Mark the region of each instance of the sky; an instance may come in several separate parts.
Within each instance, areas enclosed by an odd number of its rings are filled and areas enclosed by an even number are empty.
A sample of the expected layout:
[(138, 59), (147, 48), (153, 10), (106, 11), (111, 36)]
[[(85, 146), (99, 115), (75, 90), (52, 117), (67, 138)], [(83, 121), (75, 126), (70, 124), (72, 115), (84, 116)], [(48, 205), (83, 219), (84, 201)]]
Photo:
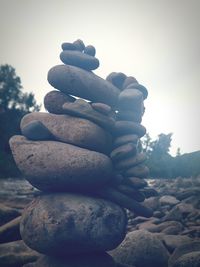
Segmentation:
[(194, 0), (83, 0), (50, 0), (0, 0), (0, 64), (9, 64), (13, 66), (21, 80), (24, 91), (33, 92), (38, 103), (43, 104), (43, 99), (47, 92), (53, 89), (47, 82), (47, 73), (50, 68), (61, 63), (59, 57), (62, 42), (72, 42), (78, 39), (82, 39), (86, 45), (94, 45), (97, 51), (96, 56), (100, 61), (100, 67), (93, 72), (104, 79), (110, 72), (122, 72), (129, 76), (133, 76), (143, 85), (147, 87), (149, 95), (145, 102), (146, 111), (142, 123), (154, 140), (160, 133), (173, 133), (170, 153), (175, 156), (178, 146), (182, 154), (200, 150), (200, 129), (199, 124), (200, 104), (200, 0)]

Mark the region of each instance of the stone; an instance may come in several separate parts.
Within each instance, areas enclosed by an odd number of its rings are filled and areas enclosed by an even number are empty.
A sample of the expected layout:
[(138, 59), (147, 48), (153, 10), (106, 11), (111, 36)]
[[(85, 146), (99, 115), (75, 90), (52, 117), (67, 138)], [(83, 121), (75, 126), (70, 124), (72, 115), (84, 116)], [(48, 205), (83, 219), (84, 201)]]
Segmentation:
[(99, 77), (93, 73), (73, 66), (67, 65), (57, 65), (50, 69), (48, 73), (48, 82), (55, 88), (63, 92), (64, 93), (80, 97), (84, 99), (92, 100), (90, 101), (95, 102), (99, 102), (107, 104), (112, 107), (116, 107), (118, 101), (118, 97), (120, 90), (107, 81)]
[(118, 147), (113, 150), (112, 151), (110, 155), (111, 159), (115, 162), (123, 159), (129, 156), (130, 155), (135, 155), (136, 153), (136, 145), (133, 143), (128, 143), (123, 145), (122, 145)]
[(0, 227), (0, 243), (5, 243), (13, 241), (20, 240), (21, 238), (19, 230), (19, 225), (21, 218), (21, 216), (18, 217), (12, 220), (1, 226)]
[(0, 203), (0, 226), (19, 216), (20, 214), (21, 216), (21, 212), (18, 210), (14, 208), (12, 208), (3, 204), (4, 203)]
[(93, 190), (94, 188), (103, 186), (112, 176), (113, 170), (111, 160), (104, 154), (82, 148), (72, 145), (54, 141), (28, 141), (24, 136), (13, 136), (10, 140), (10, 144), (16, 164), (22, 173), (33, 186), (43, 191), (48, 191), (85, 190)]
[(90, 253), (78, 254), (78, 256), (73, 256), (75, 255), (65, 257), (63, 258), (59, 257), (46, 256), (42, 256), (34, 263), (24, 265), (23, 267), (103, 267), (101, 266), (108, 267), (117, 267), (114, 261), (111, 256), (107, 253), (103, 252), (99, 253)]
[(61, 61), (65, 64), (74, 66), (87, 70), (94, 70), (98, 68), (99, 66), (99, 60), (96, 58), (85, 53), (83, 53), (79, 51), (71, 50), (65, 50), (61, 52), (60, 57)]
[[(54, 140), (54, 136), (52, 134), (45, 125), (41, 122), (37, 120), (32, 120), (23, 127), (21, 129), (22, 135), (26, 137), (27, 139), (32, 140)], [(33, 113), (28, 113), (31, 114)]]
[(115, 123), (115, 119), (99, 112), (94, 109), (93, 108), (88, 102), (81, 99), (79, 99), (72, 103), (66, 102), (63, 106), (64, 113), (74, 116), (87, 119), (95, 123), (109, 131), (112, 131), (114, 127)]
[(86, 54), (94, 57), (96, 53), (96, 50), (94, 46), (90, 45), (89, 45), (85, 47), (84, 52)]
[[(62, 255), (84, 253), (96, 251), (103, 251), (113, 249), (121, 243), (125, 236), (126, 226), (127, 220), (124, 211), (118, 206), (112, 203), (102, 199), (94, 198), (76, 194), (62, 193), (42, 195), (38, 197), (34, 200), (26, 207), (22, 216), (20, 227), (21, 236), (26, 244), (31, 248), (41, 253), (49, 255)], [(37, 229), (37, 231), (30, 231), (30, 229)]]
[(146, 188), (141, 189), (141, 193), (142, 191), (145, 196), (145, 198), (153, 197), (154, 196), (158, 196), (158, 192), (153, 188), (146, 187)]
[[(82, 118), (79, 118), (68, 115), (61, 115), (39, 112), (34, 112), (26, 115), (22, 118), (20, 127), (23, 134), (27, 125), (36, 120), (42, 123), (48, 130), (51, 134), (53, 138), (46, 138), (51, 140), (55, 139), (55, 140), (66, 143), (75, 145), (80, 147), (105, 153), (109, 153), (111, 149), (112, 143), (112, 138), (110, 134), (97, 125), (90, 121)], [(37, 131), (35, 135), (40, 135)]]
[(110, 82), (115, 86), (121, 90), (125, 79), (126, 79), (126, 75), (124, 73), (118, 72), (113, 72), (109, 74), (106, 78), (106, 80)]
[(165, 235), (161, 235), (161, 239), (165, 246), (171, 254), (177, 247), (178, 247), (182, 245), (192, 241), (192, 238), (191, 238), (187, 236), (177, 235), (169, 235), (163, 234)]
[(138, 140), (138, 136), (133, 134), (130, 134), (126, 135), (118, 136), (118, 137), (114, 139), (113, 146), (114, 148), (125, 144), (128, 143), (132, 143), (137, 144)]
[(129, 110), (134, 111), (142, 115), (143, 113), (143, 95), (139, 90), (135, 89), (124, 89), (119, 95), (118, 99), (118, 103), (119, 109), (125, 110)]
[(145, 87), (142, 85), (138, 83), (133, 83), (129, 84), (126, 88), (127, 89), (136, 89), (140, 91), (141, 91), (141, 92), (143, 95), (144, 99), (146, 99), (148, 95), (148, 91), (147, 91), (146, 87)]
[(134, 200), (135, 199), (131, 197), (126, 195), (125, 194), (120, 192), (116, 189), (112, 187), (107, 186), (97, 191), (96, 194), (101, 197), (111, 201), (119, 205), (120, 206), (125, 208), (131, 211), (140, 216), (149, 217), (151, 217), (153, 213), (154, 212), (150, 209), (141, 204)]
[(143, 178), (147, 177), (148, 173), (149, 175), (149, 171), (148, 167), (142, 164), (141, 164), (130, 168), (124, 172), (124, 174), (125, 176), (130, 177), (134, 176), (136, 177)]
[(62, 107), (64, 103), (69, 102), (74, 102), (75, 100), (76, 99), (71, 96), (67, 95), (59, 91), (53, 90), (46, 94), (44, 100), (44, 106), (47, 111), (51, 113), (58, 114), (63, 114), (63, 107)]
[(198, 252), (191, 252), (184, 255), (179, 258), (178, 259), (173, 266), (174, 267), (199, 267), (200, 265), (200, 251), (196, 251)]
[(72, 43), (66, 42), (62, 44), (61, 47), (63, 50), (75, 50), (78, 48)]
[(198, 241), (193, 241), (191, 242), (190, 242), (183, 244), (182, 245), (177, 247), (172, 254), (169, 259), (169, 267), (174, 267), (174, 265), (178, 259), (184, 255), (185, 254), (189, 254), (187, 253), (193, 252), (200, 251), (200, 242)]
[(138, 83), (136, 79), (134, 77), (130, 76), (126, 77), (126, 79), (124, 81), (122, 89), (123, 89), (123, 90), (127, 88), (128, 86), (129, 85), (133, 83)]
[(181, 233), (183, 229), (183, 225), (181, 224), (174, 226), (170, 226), (166, 228), (161, 232), (168, 235), (176, 235)]
[(191, 204), (182, 203), (180, 203), (178, 204), (171, 209), (167, 215), (166, 213), (166, 215), (163, 219), (163, 220), (168, 221), (172, 220), (177, 221), (181, 221), (191, 213), (192, 213), (196, 210), (195, 209)]
[(153, 210), (158, 210), (160, 207), (159, 197), (155, 196), (151, 196), (153, 197), (150, 197), (146, 199), (145, 198), (144, 204), (145, 206), (152, 209)]
[(103, 103), (91, 103), (92, 108), (101, 113), (105, 115), (110, 115), (110, 114), (112, 111), (111, 107)]
[(78, 39), (77, 40), (73, 42), (73, 44), (76, 48), (78, 51), (83, 51), (85, 48), (84, 42), (82, 40)]
[(122, 193), (128, 196), (129, 196), (139, 202), (143, 202), (145, 198), (145, 197), (140, 191), (133, 188), (128, 185), (123, 185), (123, 184), (121, 185), (116, 185), (118, 186), (114, 187)]
[(139, 137), (141, 137), (145, 135), (146, 131), (145, 127), (137, 123), (129, 121), (117, 121), (116, 120), (114, 133), (116, 136), (130, 134), (134, 134), (138, 136)]
[(119, 120), (132, 121), (137, 123), (141, 123), (142, 119), (142, 115), (140, 111), (140, 113), (134, 112), (136, 111), (123, 110), (119, 110), (117, 114), (117, 119)]
[(134, 188), (139, 189), (143, 188), (143, 187), (147, 186), (147, 182), (145, 180), (135, 177), (128, 177), (127, 180), (129, 180)]
[(118, 262), (136, 266), (139, 267), (168, 267), (168, 260), (169, 254), (167, 250), (164, 246), (161, 241), (152, 234), (146, 231), (137, 230), (139, 231), (134, 231), (127, 234), (123, 242), (113, 251), (109, 252), (114, 259)]
[(138, 153), (134, 156), (130, 155), (126, 158), (122, 159), (115, 164), (115, 168), (118, 170), (121, 170), (128, 169), (142, 163), (146, 160), (146, 155), (143, 153)]
[[(171, 227), (176, 227), (180, 229), (178, 230), (182, 230), (183, 229), (183, 225), (181, 223), (174, 221), (167, 221), (169, 222), (164, 222), (157, 225), (153, 225), (149, 227), (147, 228), (149, 229), (146, 228), (149, 232), (154, 233), (158, 233), (163, 232), (164, 234), (163, 230), (168, 229), (166, 228), (173, 226)], [(139, 229), (141, 229), (142, 226), (141, 225)]]
[(25, 244), (21, 239), (20, 241), (16, 241), (2, 244), (0, 244), (0, 266), (5, 267), (20, 267), (27, 263), (36, 261), (39, 258), (40, 254), (35, 251), (32, 250), (28, 247)]
[(160, 201), (161, 205), (168, 205), (173, 206), (179, 203), (180, 201), (173, 196), (167, 195), (165, 195), (161, 197), (159, 201)]

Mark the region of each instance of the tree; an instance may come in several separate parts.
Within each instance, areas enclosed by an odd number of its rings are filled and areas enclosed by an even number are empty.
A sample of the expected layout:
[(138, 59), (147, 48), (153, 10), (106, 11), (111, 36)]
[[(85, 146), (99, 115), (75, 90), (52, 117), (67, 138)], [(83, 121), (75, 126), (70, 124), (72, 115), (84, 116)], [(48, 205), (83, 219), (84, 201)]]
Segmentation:
[(11, 136), (16, 134), (20, 134), (20, 127), (19, 127), (21, 119), (24, 115), (30, 112), (39, 110), (40, 106), (37, 105), (33, 93), (29, 93), (23, 92), (23, 87), (22, 87), (20, 78), (16, 74), (15, 70), (12, 66), (8, 65), (1, 65), (0, 68), (0, 173), (3, 177), (17, 175), (17, 169), (13, 160), (8, 142)]

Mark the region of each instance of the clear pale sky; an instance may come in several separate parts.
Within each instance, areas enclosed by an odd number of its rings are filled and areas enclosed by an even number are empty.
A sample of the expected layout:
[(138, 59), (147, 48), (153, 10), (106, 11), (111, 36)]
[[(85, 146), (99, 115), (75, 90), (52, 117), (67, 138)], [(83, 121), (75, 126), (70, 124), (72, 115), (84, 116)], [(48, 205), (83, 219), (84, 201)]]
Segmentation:
[(100, 0), (72, 0), (0, 0), (0, 64), (8, 63), (16, 69), (17, 74), (21, 79), (24, 90), (33, 92), (38, 102), (43, 104), (43, 98), (47, 92), (53, 89), (48, 83), (46, 78), (48, 70), (53, 66), (61, 63), (59, 59), (62, 42), (72, 42), (79, 38), (83, 40), (86, 45), (91, 44), (95, 46), (97, 51), (96, 56), (100, 61), (100, 66), (94, 73), (104, 78), (112, 71), (123, 72), (127, 75), (135, 76), (137, 80), (149, 89), (149, 97), (145, 101), (146, 111), (142, 123), (154, 139), (159, 133), (173, 133), (173, 138), (171, 152), (173, 156), (177, 148), (181, 147), (181, 153), (185, 153), (200, 150), (200, 129), (199, 124), (200, 104), (200, 0)]

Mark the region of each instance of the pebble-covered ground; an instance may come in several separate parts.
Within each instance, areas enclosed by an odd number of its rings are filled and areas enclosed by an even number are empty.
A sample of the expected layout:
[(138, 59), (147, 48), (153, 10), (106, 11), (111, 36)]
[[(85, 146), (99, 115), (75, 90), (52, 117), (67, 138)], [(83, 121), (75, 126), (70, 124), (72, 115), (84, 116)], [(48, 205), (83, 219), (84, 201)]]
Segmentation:
[[(151, 267), (196, 267), (200, 266), (200, 177), (187, 179), (180, 178), (172, 179), (164, 179), (148, 180), (149, 185), (158, 191), (158, 195), (150, 197), (144, 201), (145, 205), (153, 209), (155, 214), (151, 218), (135, 217), (133, 213), (128, 212), (128, 219), (127, 236), (121, 245), (116, 249), (110, 252), (116, 261), (127, 264), (127, 266), (144, 267), (146, 266)], [(0, 266), (4, 267), (9, 266), (18, 267), (30, 261), (34, 261), (38, 258), (38, 254), (32, 251), (25, 246), (22, 241), (14, 241), (19, 239), (19, 234), (16, 230), (13, 226), (20, 215), (23, 208), (38, 192), (27, 182), (21, 179), (0, 179), (0, 262)], [(8, 229), (15, 229), (11, 234)], [(14, 242), (6, 242), (12, 238)]]

